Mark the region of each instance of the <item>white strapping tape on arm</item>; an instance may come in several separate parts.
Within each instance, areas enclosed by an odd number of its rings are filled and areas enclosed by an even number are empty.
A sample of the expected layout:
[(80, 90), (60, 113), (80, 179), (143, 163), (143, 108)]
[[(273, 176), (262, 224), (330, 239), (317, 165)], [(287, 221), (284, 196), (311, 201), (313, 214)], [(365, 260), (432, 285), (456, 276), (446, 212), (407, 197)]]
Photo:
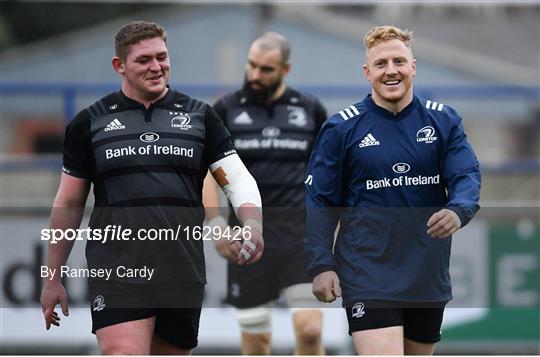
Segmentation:
[(232, 154), (221, 159), (210, 165), (210, 169), (212, 173), (221, 167), (225, 173), (225, 177), (228, 183), (222, 189), (232, 205), (236, 214), (239, 207), (243, 204), (250, 203), (260, 208), (262, 205), (260, 194), (256, 182), (237, 154)]

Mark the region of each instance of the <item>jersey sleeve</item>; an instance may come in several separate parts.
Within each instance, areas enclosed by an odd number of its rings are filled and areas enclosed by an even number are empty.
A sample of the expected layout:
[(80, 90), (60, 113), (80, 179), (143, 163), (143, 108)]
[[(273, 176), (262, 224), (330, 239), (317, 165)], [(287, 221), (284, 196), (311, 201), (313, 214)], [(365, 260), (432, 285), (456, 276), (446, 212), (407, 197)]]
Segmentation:
[(65, 173), (75, 177), (90, 179), (90, 158), (91, 154), (90, 147), (90, 118), (86, 111), (86, 110), (79, 113), (66, 127), (63, 148), (63, 167), (62, 169)]
[(222, 98), (215, 102), (215, 103), (213, 106), (214, 109), (217, 114), (222, 120), (225, 126), (225, 120), (227, 116), (227, 107), (223, 98)]
[(206, 134), (205, 135), (205, 154), (206, 166), (208, 166), (224, 157), (236, 152), (229, 132), (226, 128), (223, 121), (214, 109), (209, 106), (206, 112), (205, 117)]
[(342, 195), (344, 190), (343, 183), (344, 176), (343, 147), (343, 138), (338, 129), (337, 120), (331, 118), (322, 128), (314, 145), (307, 169), (307, 176), (305, 180), (306, 190), (307, 235), (304, 244), (306, 255), (308, 273), (313, 277), (323, 272), (335, 269), (335, 261), (332, 250), (335, 229), (339, 220), (339, 211), (343, 204)]
[(447, 184), (448, 196), (448, 201), (446, 208), (453, 210), (459, 217), (462, 223), (462, 227), (468, 223), (479, 209), (479, 204), (481, 181), (481, 176), (479, 168), (479, 163), (473, 149), (469, 143), (462, 124), (460, 116), (450, 130), (450, 134), (448, 138), (442, 170), (444, 180)]

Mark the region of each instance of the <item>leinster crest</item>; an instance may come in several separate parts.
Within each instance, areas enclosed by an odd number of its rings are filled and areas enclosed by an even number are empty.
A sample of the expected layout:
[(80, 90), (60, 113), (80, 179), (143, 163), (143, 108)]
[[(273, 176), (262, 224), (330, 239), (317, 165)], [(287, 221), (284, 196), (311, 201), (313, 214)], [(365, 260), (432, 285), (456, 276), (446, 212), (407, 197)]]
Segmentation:
[(356, 318), (360, 318), (364, 316), (365, 314), (364, 308), (364, 304), (362, 302), (358, 302), (352, 307), (351, 316), (351, 317)]
[(177, 115), (171, 119), (171, 127), (180, 129), (181, 130), (187, 130), (191, 129), (194, 125), (190, 125), (191, 118), (190, 117), (187, 113), (179, 113), (179, 115)]

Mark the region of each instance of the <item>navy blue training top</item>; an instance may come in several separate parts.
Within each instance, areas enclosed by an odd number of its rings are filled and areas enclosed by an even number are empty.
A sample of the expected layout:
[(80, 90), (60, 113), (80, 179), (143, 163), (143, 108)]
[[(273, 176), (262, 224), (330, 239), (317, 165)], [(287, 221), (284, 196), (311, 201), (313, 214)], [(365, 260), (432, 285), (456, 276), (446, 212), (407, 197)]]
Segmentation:
[[(307, 237), (305, 243), (309, 273), (313, 277), (324, 271), (335, 270), (341, 280), (344, 306), (348, 306), (361, 299), (377, 299), (397, 301), (446, 301), (452, 299), (449, 267), (451, 239), (433, 239), (426, 232), (428, 219), (435, 212), (445, 207), (457, 213), (464, 227), (479, 208), (480, 177), (479, 164), (472, 148), (468, 142), (458, 112), (444, 104), (415, 97), (409, 105), (396, 115), (376, 105), (369, 94), (362, 102), (352, 105), (329, 118), (324, 124), (313, 148), (306, 175)], [(334, 231), (339, 220), (340, 228), (333, 252)]]

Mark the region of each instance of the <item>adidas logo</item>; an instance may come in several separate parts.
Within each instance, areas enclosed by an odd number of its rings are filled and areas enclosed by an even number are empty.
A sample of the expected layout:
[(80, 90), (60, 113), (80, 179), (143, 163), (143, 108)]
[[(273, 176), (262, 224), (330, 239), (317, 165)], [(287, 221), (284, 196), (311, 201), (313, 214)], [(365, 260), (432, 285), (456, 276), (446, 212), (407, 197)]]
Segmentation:
[(442, 103), (434, 102), (436, 101), (432, 102), (431, 100), (427, 100), (426, 104), (426, 108), (429, 109), (440, 111), (442, 111), (442, 110), (444, 106)]
[(250, 118), (250, 117), (246, 111), (243, 111), (241, 114), (234, 118), (233, 123), (238, 124), (252, 124), (253, 122), (252, 118)]
[(380, 145), (380, 142), (374, 138), (374, 136), (370, 133), (368, 133), (360, 143), (359, 146), (361, 148), (365, 147), (372, 146)]
[(104, 130), (105, 131), (109, 131), (125, 129), (125, 125), (124, 125), (116, 118), (108, 124)]
[(339, 112), (339, 113), (344, 120), (346, 120), (350, 119), (356, 115), (358, 115), (360, 114), (356, 107), (352, 105), (347, 108)]

